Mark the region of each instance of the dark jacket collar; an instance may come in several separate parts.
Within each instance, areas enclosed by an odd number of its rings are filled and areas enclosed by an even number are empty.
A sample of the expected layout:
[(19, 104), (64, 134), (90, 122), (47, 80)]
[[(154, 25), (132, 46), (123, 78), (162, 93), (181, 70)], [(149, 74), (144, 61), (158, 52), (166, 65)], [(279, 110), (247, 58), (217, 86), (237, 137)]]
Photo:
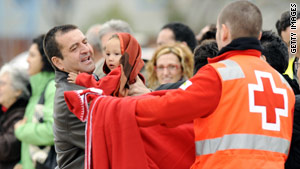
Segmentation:
[(8, 108), (6, 112), (8, 112), (13, 109), (21, 107), (26, 107), (27, 103), (28, 103), (28, 99), (20, 98), (17, 100), (16, 101), (16, 102), (12, 104), (10, 108)]
[(8, 108), (7, 111), (3, 112), (0, 113), (2, 113), (0, 117), (0, 124), (2, 124), (4, 119), (5, 120), (8, 118), (6, 117), (14, 116), (12, 115), (19, 112), (13, 110), (16, 110), (14, 109), (24, 108), (25, 111), (25, 108), (28, 102), (28, 99), (20, 98)]
[(61, 71), (57, 70), (55, 72), (55, 81), (56, 83), (60, 81), (67, 81), (68, 73), (66, 72)]
[(255, 56), (260, 57), (261, 55), (262, 48), (259, 40), (255, 38), (247, 37), (243, 37), (234, 40), (229, 44), (221, 49), (219, 52), (217, 57), (213, 58), (208, 58), (208, 62), (211, 63), (213, 63), (230, 58), (231, 56), (238, 55), (251, 55)]

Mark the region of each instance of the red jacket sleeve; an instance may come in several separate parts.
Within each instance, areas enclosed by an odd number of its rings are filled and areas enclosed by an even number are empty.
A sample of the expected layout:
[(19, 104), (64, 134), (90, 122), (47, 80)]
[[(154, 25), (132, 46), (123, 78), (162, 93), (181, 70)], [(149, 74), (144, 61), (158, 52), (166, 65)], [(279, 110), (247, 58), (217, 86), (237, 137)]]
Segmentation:
[(188, 80), (191, 82), (190, 85), (186, 84), (188, 86), (185, 90), (180, 88), (179, 89), (166, 92), (166, 94), (162, 96), (158, 96), (142, 99), (138, 99), (136, 107), (136, 117), (137, 121), (140, 126), (149, 126), (157, 124), (161, 124), (169, 126), (175, 126), (187, 122), (191, 121), (196, 118), (206, 117), (213, 112), (216, 108), (219, 102), (221, 94), (222, 89), (221, 82), (217, 73), (209, 64), (198, 71), (196, 75)]

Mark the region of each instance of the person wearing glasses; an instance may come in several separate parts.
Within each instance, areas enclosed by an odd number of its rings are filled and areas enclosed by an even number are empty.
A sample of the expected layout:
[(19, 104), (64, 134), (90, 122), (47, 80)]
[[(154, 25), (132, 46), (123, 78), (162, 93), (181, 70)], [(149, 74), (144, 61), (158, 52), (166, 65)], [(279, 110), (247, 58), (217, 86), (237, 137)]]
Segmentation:
[(181, 80), (185, 80), (193, 76), (193, 72), (194, 62), (193, 55), (190, 49), (186, 46), (182, 44), (178, 43), (173, 43), (171, 44), (163, 45), (156, 50), (151, 60), (147, 63), (146, 67), (147, 75), (147, 83), (149, 88), (154, 89), (160, 85), (168, 83), (174, 83)]

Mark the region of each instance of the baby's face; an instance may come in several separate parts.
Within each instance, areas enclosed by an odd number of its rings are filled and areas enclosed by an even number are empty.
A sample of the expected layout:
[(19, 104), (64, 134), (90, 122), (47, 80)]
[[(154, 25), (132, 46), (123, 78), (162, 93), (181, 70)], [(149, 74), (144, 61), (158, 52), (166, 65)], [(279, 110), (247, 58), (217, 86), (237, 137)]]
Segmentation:
[(108, 41), (107, 40), (105, 51), (105, 59), (107, 67), (111, 70), (112, 70), (118, 67), (120, 64), (119, 62), (122, 55), (121, 53), (120, 44), (120, 40), (117, 38), (113, 38)]

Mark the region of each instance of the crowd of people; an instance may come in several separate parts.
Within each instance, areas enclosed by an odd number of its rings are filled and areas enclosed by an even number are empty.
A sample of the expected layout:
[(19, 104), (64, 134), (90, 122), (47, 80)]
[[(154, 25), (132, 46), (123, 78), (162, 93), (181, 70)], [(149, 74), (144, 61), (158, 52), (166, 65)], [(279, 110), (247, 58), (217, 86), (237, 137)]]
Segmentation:
[(161, 169), (218, 169), (250, 169), (257, 168), (300, 169), (300, 90), (299, 83), (300, 73), (299, 62), (300, 52), (290, 54), (290, 32), (296, 33), (300, 39), (300, 11), (297, 11), (297, 30), (291, 30), (290, 11), (284, 12), (275, 24), (277, 32), (262, 30), (262, 14), (256, 5), (248, 1), (234, 1), (221, 10), (215, 23), (207, 25), (196, 35), (189, 26), (179, 22), (166, 23), (157, 34), (156, 48), (150, 60), (142, 60), (142, 49), (129, 24), (121, 20), (111, 20), (91, 26), (85, 34), (75, 25), (58, 25), (34, 39), (28, 51), (28, 69), (12, 61), (4, 64), (0, 70), (0, 102), (1, 106), (0, 119), (0, 169)]

